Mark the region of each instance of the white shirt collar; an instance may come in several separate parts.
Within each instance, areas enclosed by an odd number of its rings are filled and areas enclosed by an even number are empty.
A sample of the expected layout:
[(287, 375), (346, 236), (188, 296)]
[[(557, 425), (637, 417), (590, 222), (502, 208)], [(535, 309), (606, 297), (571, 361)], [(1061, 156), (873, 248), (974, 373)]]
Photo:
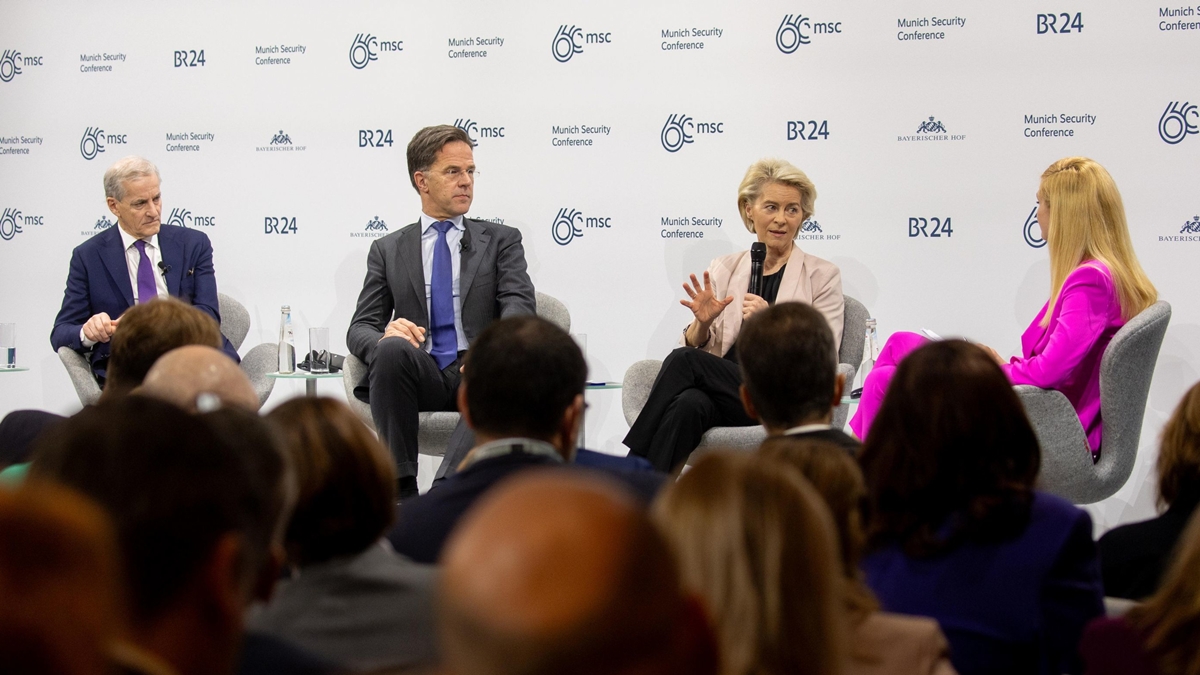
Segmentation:
[[(434, 223), (438, 222), (442, 222), (423, 213), (421, 214), (422, 232), (428, 232)], [(455, 229), (462, 231), (464, 228), (463, 222), (464, 216), (460, 215), (450, 219), (449, 222), (453, 223)]]
[[(127, 250), (134, 246), (135, 242), (139, 239), (131, 235), (117, 224), (116, 226), (119, 231), (123, 245), (123, 250)], [(159, 249), (158, 240), (158, 233), (142, 239), (142, 240), (156, 249)]]
[(782, 435), (795, 435), (808, 433), (812, 432), (829, 430), (833, 428), (831, 424), (808, 424), (790, 428), (784, 431)]

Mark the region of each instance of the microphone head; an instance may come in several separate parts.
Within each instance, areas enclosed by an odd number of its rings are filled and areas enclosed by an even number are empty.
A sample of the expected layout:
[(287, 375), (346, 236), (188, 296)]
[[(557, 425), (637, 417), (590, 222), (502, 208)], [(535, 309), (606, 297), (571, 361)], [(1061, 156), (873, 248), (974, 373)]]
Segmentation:
[(766, 250), (765, 244), (761, 242), (754, 242), (751, 246), (750, 250), (751, 260), (754, 262), (762, 262), (765, 260)]

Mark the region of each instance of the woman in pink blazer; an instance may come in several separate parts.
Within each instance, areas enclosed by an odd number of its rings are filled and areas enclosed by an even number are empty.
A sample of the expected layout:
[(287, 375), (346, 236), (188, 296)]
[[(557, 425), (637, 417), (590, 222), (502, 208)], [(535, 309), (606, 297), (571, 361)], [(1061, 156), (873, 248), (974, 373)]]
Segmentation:
[[(1122, 200), (1112, 177), (1102, 166), (1090, 159), (1075, 157), (1057, 161), (1043, 173), (1038, 193), (1037, 218), (1051, 258), (1051, 297), (1022, 336), (1022, 355), (1006, 361), (987, 346), (1011, 382), (1061, 391), (1075, 408), (1094, 456), (1101, 450), (1102, 432), (1099, 378), (1102, 356), (1113, 336), (1127, 321), (1157, 301), (1157, 293), (1136, 258), (1128, 231)], [(898, 362), (926, 341), (924, 337), (911, 333), (898, 333), (889, 338), (863, 388), (862, 400), (849, 426), (861, 438), (865, 438)]]
[(804, 221), (812, 216), (817, 189), (803, 172), (784, 160), (767, 159), (750, 166), (739, 188), (738, 209), (746, 228), (766, 245), (762, 296), (748, 293), (751, 261), (748, 250), (716, 258), (699, 282), (694, 274), (682, 285), (689, 298), (680, 302), (694, 313), (694, 320), (685, 329), (678, 348), (666, 358), (647, 401), (624, 441), (632, 455), (644, 457), (660, 470), (668, 473), (684, 462), (708, 429), (717, 426), (751, 426), (759, 423), (745, 414), (738, 391), (741, 381), (736, 352), (736, 341), (744, 319), (776, 302), (792, 301), (809, 303), (826, 317), (839, 345), (843, 327), (844, 302), (839, 269), (830, 262), (803, 252), (794, 241)]

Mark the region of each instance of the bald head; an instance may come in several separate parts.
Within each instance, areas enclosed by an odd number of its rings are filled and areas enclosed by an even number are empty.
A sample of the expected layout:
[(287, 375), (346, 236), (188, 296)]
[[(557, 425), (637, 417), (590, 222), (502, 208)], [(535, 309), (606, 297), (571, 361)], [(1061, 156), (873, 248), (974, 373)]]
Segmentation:
[(646, 672), (712, 673), (716, 665), (710, 628), (695, 602), (684, 596), (667, 546), (636, 503), (618, 488), (593, 478), (564, 471), (543, 471), (505, 481), (467, 515), (446, 545), (440, 591), (442, 640), (446, 662), (456, 674), (614, 673), (639, 668)]
[(259, 399), (247, 376), (233, 360), (219, 350), (212, 347), (193, 345), (175, 349), (165, 354), (157, 360), (146, 376), (142, 386), (137, 389), (137, 393), (169, 402), (189, 411), (196, 412), (198, 398), (204, 394), (215, 395), (223, 406), (232, 406), (255, 412), (259, 409)]

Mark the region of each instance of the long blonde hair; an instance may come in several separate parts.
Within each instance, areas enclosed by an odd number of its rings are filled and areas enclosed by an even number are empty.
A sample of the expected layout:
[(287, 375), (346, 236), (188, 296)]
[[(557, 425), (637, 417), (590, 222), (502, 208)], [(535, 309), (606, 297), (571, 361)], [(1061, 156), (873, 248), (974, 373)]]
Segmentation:
[(1117, 289), (1123, 318), (1127, 321), (1157, 301), (1157, 292), (1137, 260), (1128, 230), (1122, 199), (1113, 179), (1103, 167), (1091, 159), (1072, 156), (1055, 162), (1042, 175), (1037, 198), (1049, 206), (1049, 221), (1046, 225), (1051, 271), (1051, 293), (1047, 311), (1040, 325), (1047, 326), (1067, 276), (1087, 260), (1096, 260), (1105, 264)]
[(796, 468), (782, 461), (726, 451), (707, 453), (691, 470), (666, 489), (653, 506), (652, 517), (662, 529), (678, 558), (684, 585), (704, 598), (712, 615), (721, 649), (722, 675), (828, 675), (841, 674), (846, 652), (844, 600), (835, 527), (821, 497)]

